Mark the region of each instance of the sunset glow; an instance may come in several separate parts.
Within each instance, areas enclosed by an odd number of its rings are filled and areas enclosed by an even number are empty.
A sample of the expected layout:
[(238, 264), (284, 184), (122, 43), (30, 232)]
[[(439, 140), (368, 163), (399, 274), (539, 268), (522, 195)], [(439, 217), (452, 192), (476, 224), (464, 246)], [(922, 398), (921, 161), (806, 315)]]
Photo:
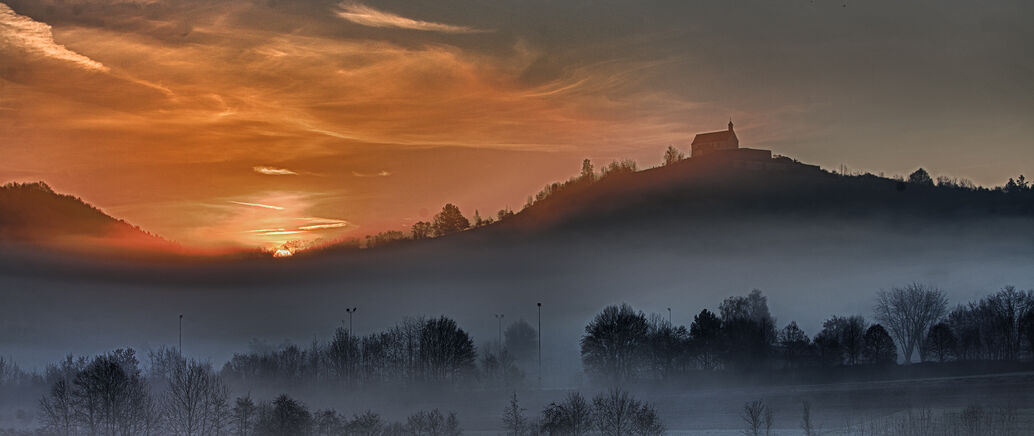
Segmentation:
[[(272, 248), (293, 240), (304, 244), (405, 228), (452, 201), (469, 215), (519, 207), (545, 184), (575, 175), (583, 158), (600, 164), (634, 158), (643, 167), (656, 165), (668, 144), (686, 150), (693, 135), (734, 118), (745, 145), (758, 145), (829, 167), (845, 162), (870, 171), (903, 172), (921, 163), (984, 183), (1001, 183), (998, 174), (1020, 172), (1015, 163), (1034, 158), (1028, 139), (1034, 132), (1022, 115), (1029, 106), (1029, 79), (1022, 69), (982, 62), (988, 51), (1014, 49), (1030, 39), (983, 31), (980, 44), (952, 46), (958, 62), (923, 55), (940, 48), (896, 43), (913, 37), (908, 24), (876, 17), (866, 4), (757, 4), (737, 12), (706, 5), (638, 9), (633, 2), (610, 9), (558, 4), (543, 10), (512, 4), (490, 7), (481, 3), (443, 7), (392, 2), (308, 1), (299, 3), (120, 0), (3, 0), (0, 4), (0, 134), (3, 150), (0, 181), (43, 181), (159, 235), (193, 247)], [(894, 80), (864, 72), (871, 52), (889, 53), (881, 62), (897, 65)], [(829, 31), (846, 42), (836, 51), (799, 36)], [(996, 77), (1003, 91), (992, 96), (972, 92), (982, 77)], [(981, 141), (986, 131), (995, 131), (995, 153), (978, 153), (967, 145)], [(711, 27), (720, 22), (738, 22), (745, 32), (715, 33)], [(794, 48), (773, 63), (775, 45)], [(946, 102), (918, 108), (910, 102), (931, 100)], [(951, 36), (960, 25), (931, 30)], [(979, 117), (955, 108), (980, 106)], [(924, 128), (931, 125), (960, 126), (955, 130)], [(884, 132), (898, 132), (890, 142)]]

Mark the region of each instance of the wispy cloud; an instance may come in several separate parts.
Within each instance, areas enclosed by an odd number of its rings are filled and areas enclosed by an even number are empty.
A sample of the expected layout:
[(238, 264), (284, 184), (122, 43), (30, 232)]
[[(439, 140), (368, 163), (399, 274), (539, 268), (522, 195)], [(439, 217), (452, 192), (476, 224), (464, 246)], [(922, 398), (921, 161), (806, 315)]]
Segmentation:
[(254, 207), (271, 209), (276, 210), (285, 210), (285, 208), (283, 207), (273, 205), (269, 205), (257, 203), (242, 202), (236, 201), (230, 201), (230, 203), (246, 206)]
[(358, 177), (386, 177), (391, 175), (392, 173), (388, 171), (383, 170), (375, 173), (370, 173), (352, 172), (353, 176)]
[(254, 166), (252, 170), (260, 174), (269, 175), (297, 175), (298, 173), (289, 169), (272, 167), (270, 166)]
[(7, 5), (0, 2), (0, 48), (11, 46), (19, 48), (35, 55), (71, 62), (87, 70), (102, 71), (109, 71), (108, 67), (88, 57), (75, 52), (55, 42), (50, 25), (36, 21), (29, 17), (18, 14)]
[(405, 17), (389, 12), (378, 10), (360, 3), (348, 2), (343, 2), (338, 4), (336, 15), (351, 22), (365, 26), (383, 28), (398, 28), (414, 30), (456, 34), (488, 32), (485, 30), (463, 26), (417, 20)]
[(298, 227), (298, 229), (303, 230), (309, 231), (314, 230), (321, 230), (328, 229), (341, 228), (345, 227), (349, 225), (349, 223), (344, 221), (330, 223), (310, 225)]

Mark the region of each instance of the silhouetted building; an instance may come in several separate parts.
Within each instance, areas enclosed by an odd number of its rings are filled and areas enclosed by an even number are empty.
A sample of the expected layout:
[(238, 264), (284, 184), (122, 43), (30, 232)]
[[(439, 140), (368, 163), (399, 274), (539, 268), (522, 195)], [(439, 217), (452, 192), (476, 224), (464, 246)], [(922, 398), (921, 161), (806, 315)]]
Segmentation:
[(779, 170), (797, 167), (819, 168), (817, 166), (804, 164), (783, 156), (773, 158), (771, 150), (746, 148), (740, 148), (738, 138), (733, 130), (734, 124), (730, 119), (727, 130), (697, 134), (692, 142), (691, 157), (698, 160), (721, 162), (738, 168), (757, 169), (774, 169)]
[(733, 122), (730, 120), (727, 131), (721, 131), (697, 134), (692, 142), (691, 151), (691, 157), (699, 157), (717, 151), (735, 150), (739, 148), (739, 141), (733, 129)]

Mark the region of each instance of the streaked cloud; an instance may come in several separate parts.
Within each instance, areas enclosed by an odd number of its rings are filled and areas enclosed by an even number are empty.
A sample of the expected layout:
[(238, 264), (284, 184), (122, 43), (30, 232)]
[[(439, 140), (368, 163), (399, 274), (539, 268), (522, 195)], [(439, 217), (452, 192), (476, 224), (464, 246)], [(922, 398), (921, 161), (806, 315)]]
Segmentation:
[(294, 171), (287, 169), (268, 166), (254, 166), (252, 170), (260, 174), (269, 175), (274, 175), (278, 176), (283, 175), (297, 175), (298, 173)]
[(18, 14), (4, 3), (0, 3), (0, 48), (17, 48), (38, 56), (71, 62), (87, 70), (102, 71), (109, 71), (108, 67), (97, 61), (69, 49), (62, 45), (55, 42), (50, 24), (36, 21), (29, 17)]
[(298, 227), (298, 229), (303, 230), (309, 231), (314, 230), (321, 230), (341, 228), (345, 227), (349, 225), (349, 223), (345, 221), (339, 221), (330, 223), (309, 225)]
[(279, 206), (271, 205), (256, 203), (244, 202), (234, 201), (230, 201), (230, 203), (245, 206), (263, 208), (275, 210), (285, 210), (285, 208)]
[(373, 173), (365, 173), (353, 171), (352, 175), (356, 177), (384, 177), (391, 176), (391, 172), (383, 170)]
[(378, 10), (360, 3), (348, 2), (343, 2), (338, 4), (336, 11), (336, 15), (351, 22), (365, 26), (383, 28), (396, 28), (454, 34), (479, 33), (488, 31), (469, 27), (417, 20), (405, 17), (389, 12)]

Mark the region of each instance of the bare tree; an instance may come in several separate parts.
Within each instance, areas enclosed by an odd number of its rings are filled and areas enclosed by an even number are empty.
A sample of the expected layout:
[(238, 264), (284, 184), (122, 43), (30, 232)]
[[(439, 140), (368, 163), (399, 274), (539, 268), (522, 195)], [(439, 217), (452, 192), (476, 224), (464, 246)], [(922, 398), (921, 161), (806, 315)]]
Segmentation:
[(652, 406), (638, 401), (627, 392), (619, 389), (613, 389), (606, 393), (597, 395), (593, 400), (593, 421), (598, 433), (603, 436), (620, 436), (624, 435), (647, 436), (658, 436), (664, 433), (664, 427)]
[(230, 418), (227, 389), (213, 371), (210, 365), (191, 360), (173, 371), (168, 390), (163, 403), (165, 412), (167, 429), (170, 434), (190, 436), (212, 436), (225, 434)]
[(527, 424), (527, 420), (524, 414), (524, 408), (520, 407), (516, 392), (514, 392), (509, 403), (504, 410), (503, 419), (504, 428), (509, 435), (518, 436), (522, 436), (526, 430)]
[(765, 417), (768, 412), (768, 408), (762, 400), (755, 400), (744, 404), (743, 410), (740, 416), (745, 423), (744, 436), (760, 436), (763, 434), (762, 430), (765, 426)]
[(802, 402), (802, 413), (801, 428), (805, 436), (812, 436), (816, 434), (816, 431), (812, 422), (811, 413), (811, 405), (809, 401), (806, 400)]
[(877, 302), (874, 310), (876, 319), (889, 329), (891, 334), (898, 343), (903, 354), (906, 364), (911, 362), (913, 352), (920, 348), (925, 335), (929, 328), (943, 317), (947, 313), (948, 300), (943, 291), (935, 287), (914, 283), (902, 288), (895, 288), (890, 291), (881, 291), (878, 295)]
[(545, 433), (569, 436), (583, 436), (589, 434), (592, 428), (592, 408), (580, 393), (575, 392), (568, 395), (565, 400), (558, 403), (551, 403), (543, 412), (542, 429)]
[(40, 399), (40, 409), (42, 417), (42, 422), (44, 429), (53, 434), (65, 436), (74, 434), (75, 428), (75, 411), (72, 397), (68, 384), (65, 380), (58, 380), (51, 388), (49, 394)]

